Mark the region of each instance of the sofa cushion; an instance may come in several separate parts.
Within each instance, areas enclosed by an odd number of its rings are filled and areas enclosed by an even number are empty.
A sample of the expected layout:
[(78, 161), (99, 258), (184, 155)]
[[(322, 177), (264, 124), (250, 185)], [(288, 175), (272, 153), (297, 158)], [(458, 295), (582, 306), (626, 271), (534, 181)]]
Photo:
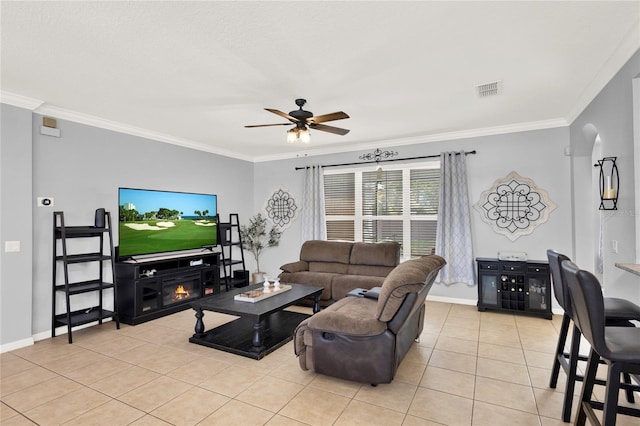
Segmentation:
[(309, 261), (308, 263), (310, 272), (321, 272), (337, 274), (346, 274), (348, 270), (349, 265), (341, 263), (335, 262), (325, 262)]
[(352, 275), (337, 275), (333, 278), (332, 285), (332, 299), (337, 300), (346, 297), (347, 293), (357, 288), (369, 289), (373, 287), (381, 287), (384, 281), (384, 277)]
[(371, 276), (384, 278), (393, 270), (395, 266), (387, 266), (365, 265), (352, 265), (348, 265), (347, 274), (352, 275)]
[(349, 262), (353, 242), (338, 241), (310, 240), (303, 243), (300, 253), (300, 259), (309, 262), (330, 262), (341, 263), (347, 265)]
[(332, 299), (332, 290), (331, 292), (332, 284), (331, 286), (332, 280), (337, 274), (321, 272), (309, 272), (306, 271), (302, 272), (292, 272), (294, 273), (284, 272), (279, 275), (280, 281), (283, 283), (291, 283), (321, 287), (323, 287), (323, 291), (321, 294), (320, 299), (324, 300), (328, 300)]
[(399, 264), (400, 248), (400, 244), (396, 242), (380, 242), (376, 243), (354, 242), (349, 262), (352, 265), (371, 265), (393, 267)]
[(307, 324), (310, 329), (339, 333), (345, 335), (352, 335), (365, 336), (378, 335), (384, 332), (387, 328), (385, 323), (379, 321), (375, 316), (375, 300), (364, 298), (348, 297), (339, 300), (330, 306), (306, 320)]
[(427, 280), (437, 273), (442, 266), (446, 263), (442, 257), (435, 255), (430, 255), (406, 261), (397, 266), (385, 279), (381, 289), (376, 308), (376, 318), (385, 322), (390, 321), (393, 317), (402, 303), (406, 294), (420, 291)]

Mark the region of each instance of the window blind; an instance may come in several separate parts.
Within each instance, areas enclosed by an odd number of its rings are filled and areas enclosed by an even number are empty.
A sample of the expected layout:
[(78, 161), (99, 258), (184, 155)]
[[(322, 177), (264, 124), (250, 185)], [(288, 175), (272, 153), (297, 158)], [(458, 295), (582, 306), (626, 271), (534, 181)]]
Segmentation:
[(324, 171), (327, 239), (373, 242), (384, 241), (396, 241), (402, 245), (402, 259), (434, 253), (435, 245), (440, 181), (439, 160), (427, 163), (414, 164), (379, 170), (371, 167), (346, 171)]

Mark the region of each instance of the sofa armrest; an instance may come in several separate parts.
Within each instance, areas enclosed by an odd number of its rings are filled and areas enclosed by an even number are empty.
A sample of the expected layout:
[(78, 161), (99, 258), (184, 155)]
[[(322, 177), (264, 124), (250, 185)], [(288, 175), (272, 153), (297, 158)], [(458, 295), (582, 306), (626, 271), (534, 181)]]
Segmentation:
[(301, 369), (306, 371), (313, 369), (313, 358), (312, 337), (312, 333), (307, 324), (308, 320), (305, 320), (297, 326), (294, 332), (294, 352), (298, 358)]
[(282, 271), (291, 273), (307, 271), (309, 270), (309, 266), (308, 262), (300, 260), (295, 262), (285, 264), (280, 267)]
[(406, 261), (397, 266), (387, 277), (384, 282), (378, 300), (376, 316), (381, 321), (387, 322), (392, 320), (405, 299), (406, 295), (412, 293), (418, 293), (427, 285), (431, 284), (435, 279), (439, 271), (447, 262), (441, 257), (436, 255), (430, 255)]

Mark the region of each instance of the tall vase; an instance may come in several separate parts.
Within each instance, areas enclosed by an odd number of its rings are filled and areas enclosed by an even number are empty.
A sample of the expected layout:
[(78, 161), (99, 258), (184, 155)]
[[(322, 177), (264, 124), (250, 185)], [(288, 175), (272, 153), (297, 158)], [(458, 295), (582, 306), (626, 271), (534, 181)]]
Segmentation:
[(252, 284), (255, 284), (260, 283), (264, 281), (264, 272), (257, 271), (252, 273)]

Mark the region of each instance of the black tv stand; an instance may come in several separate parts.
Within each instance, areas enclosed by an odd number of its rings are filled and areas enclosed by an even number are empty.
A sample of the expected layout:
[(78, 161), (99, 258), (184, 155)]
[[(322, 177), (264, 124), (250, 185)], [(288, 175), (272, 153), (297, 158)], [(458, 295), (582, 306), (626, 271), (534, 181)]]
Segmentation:
[(214, 252), (190, 252), (186, 253), (165, 254), (152, 257), (134, 257), (115, 263), (117, 282), (117, 304), (120, 314), (120, 320), (126, 324), (135, 325), (183, 310), (188, 309), (193, 301), (206, 296), (220, 293), (219, 254)]

